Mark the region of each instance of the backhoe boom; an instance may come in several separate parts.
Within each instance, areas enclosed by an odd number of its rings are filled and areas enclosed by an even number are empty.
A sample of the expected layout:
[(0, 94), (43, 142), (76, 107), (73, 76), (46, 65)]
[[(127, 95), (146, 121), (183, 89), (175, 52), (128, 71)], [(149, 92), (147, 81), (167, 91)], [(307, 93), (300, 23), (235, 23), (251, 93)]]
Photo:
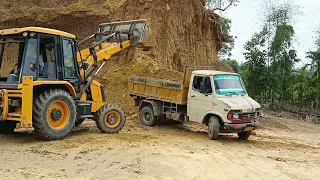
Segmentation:
[(101, 24), (99, 28), (98, 33), (92, 35), (88, 37), (79, 43), (79, 45), (83, 44), (87, 42), (92, 39), (95, 41), (89, 47), (78, 52), (77, 57), (79, 65), (82, 69), (80, 73), (84, 81), (89, 81), (89, 77), (98, 69), (98, 65), (100, 61), (106, 61), (110, 59), (110, 57), (124, 49), (128, 48), (137, 44), (145, 40), (146, 36), (146, 26), (147, 28), (146, 20), (137, 20), (133, 21), (129, 21), (110, 23)]

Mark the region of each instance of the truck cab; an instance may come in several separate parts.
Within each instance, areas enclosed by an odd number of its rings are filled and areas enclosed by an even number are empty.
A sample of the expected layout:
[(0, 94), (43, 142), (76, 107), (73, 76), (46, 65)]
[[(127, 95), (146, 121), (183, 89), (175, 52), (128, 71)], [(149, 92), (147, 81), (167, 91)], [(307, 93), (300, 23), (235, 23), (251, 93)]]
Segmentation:
[(219, 132), (231, 133), (235, 132), (239, 133), (246, 132), (248, 133), (259, 125), (260, 111), (261, 106), (247, 94), (240, 75), (235, 73), (205, 70), (201, 70), (197, 71), (193, 71), (190, 82), (188, 94), (187, 113), (189, 120), (205, 124), (209, 126), (210, 125), (210, 119), (214, 119), (218, 121), (219, 128)]

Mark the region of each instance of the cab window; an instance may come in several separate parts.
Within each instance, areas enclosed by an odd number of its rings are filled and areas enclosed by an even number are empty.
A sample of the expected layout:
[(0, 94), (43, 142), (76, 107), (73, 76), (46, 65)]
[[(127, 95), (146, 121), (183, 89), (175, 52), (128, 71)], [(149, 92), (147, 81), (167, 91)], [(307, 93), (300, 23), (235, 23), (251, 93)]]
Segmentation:
[(22, 75), (25, 76), (33, 76), (35, 79), (36, 75), (36, 68), (37, 52), (37, 48), (38, 40), (32, 38), (27, 41), (27, 47), (26, 52), (24, 65), (23, 70), (24, 68)]
[(39, 76), (42, 77), (47, 77), (47, 79), (50, 75), (55, 76), (55, 70), (56, 66), (55, 64), (56, 60), (55, 45), (55, 39), (52, 37), (40, 37), (39, 57)]
[(201, 84), (203, 84), (205, 89), (204, 90), (205, 93), (211, 93), (213, 92), (212, 89), (210, 78), (211, 77), (199, 76), (195, 76), (193, 82), (193, 90), (199, 92), (200, 92)]
[(193, 82), (193, 90), (201, 92), (200, 91), (200, 87), (202, 80), (203, 82), (203, 77), (201, 76), (195, 76)]
[(75, 78), (76, 76), (76, 66), (74, 57), (73, 46), (73, 40), (63, 39), (63, 56), (64, 70), (64, 74), (65, 78)]

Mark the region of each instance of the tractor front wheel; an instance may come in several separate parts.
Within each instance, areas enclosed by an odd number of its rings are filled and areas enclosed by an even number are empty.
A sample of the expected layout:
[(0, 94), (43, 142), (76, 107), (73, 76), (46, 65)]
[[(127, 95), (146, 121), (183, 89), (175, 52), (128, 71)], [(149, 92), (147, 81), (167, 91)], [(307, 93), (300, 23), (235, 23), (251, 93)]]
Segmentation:
[(74, 128), (76, 119), (76, 107), (72, 98), (67, 92), (57, 89), (59, 90), (50, 90), (43, 93), (37, 97), (34, 102), (33, 109), (33, 123), (35, 134), (42, 138), (46, 140), (57, 140), (65, 138), (72, 130)]
[(124, 127), (126, 120), (125, 114), (123, 110), (117, 105), (113, 104), (109, 104), (101, 107), (96, 113), (94, 117), (94, 119), (96, 123), (97, 126), (101, 132), (111, 134), (118, 133)]

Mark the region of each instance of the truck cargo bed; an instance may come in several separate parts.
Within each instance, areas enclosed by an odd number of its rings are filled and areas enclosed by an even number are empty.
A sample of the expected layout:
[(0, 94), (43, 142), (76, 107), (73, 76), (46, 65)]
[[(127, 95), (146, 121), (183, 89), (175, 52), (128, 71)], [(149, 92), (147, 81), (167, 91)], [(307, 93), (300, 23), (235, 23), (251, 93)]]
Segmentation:
[(143, 97), (147, 99), (162, 100), (160, 101), (170, 102), (178, 104), (186, 104), (187, 102), (188, 87), (185, 88), (181, 83), (172, 81), (162, 80), (156, 79), (137, 76), (134, 76), (129, 79), (129, 91), (131, 96), (136, 96)]

